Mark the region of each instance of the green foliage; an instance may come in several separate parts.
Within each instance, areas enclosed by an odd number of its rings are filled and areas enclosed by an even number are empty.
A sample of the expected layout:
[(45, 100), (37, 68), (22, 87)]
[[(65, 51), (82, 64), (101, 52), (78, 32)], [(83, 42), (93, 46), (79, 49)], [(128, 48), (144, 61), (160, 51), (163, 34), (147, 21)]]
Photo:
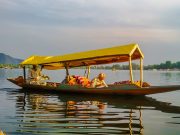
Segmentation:
[(172, 63), (171, 61), (167, 61), (164, 63), (157, 64), (145, 66), (144, 65), (144, 69), (148, 69), (146, 70), (151, 69), (180, 69), (180, 61), (178, 62)]
[[(115, 64), (111, 66), (101, 66), (103, 65), (99, 66), (94, 66), (90, 68), (94, 69), (100, 69), (113, 70), (129, 70), (129, 65), (125, 65)], [(135, 70), (140, 68), (140, 66), (138, 64), (132, 63), (133, 70), (134, 68)]]
[[(164, 69), (164, 70), (167, 69), (180, 69), (180, 61), (178, 62), (172, 63), (171, 61), (167, 61), (164, 63), (156, 64), (144, 66), (145, 71), (146, 70), (150, 70), (157, 69), (157, 70)], [(118, 70), (129, 70), (129, 65), (125, 65), (115, 64), (111, 66), (101, 66), (103, 65), (99, 66), (94, 66), (90, 68), (94, 69), (100, 69), (115, 70), (113, 69)], [(132, 66), (134, 70), (139, 70), (140, 68), (139, 64), (133, 63), (132, 62)]]
[(19, 68), (19, 65), (17, 64), (0, 64), (0, 68)]

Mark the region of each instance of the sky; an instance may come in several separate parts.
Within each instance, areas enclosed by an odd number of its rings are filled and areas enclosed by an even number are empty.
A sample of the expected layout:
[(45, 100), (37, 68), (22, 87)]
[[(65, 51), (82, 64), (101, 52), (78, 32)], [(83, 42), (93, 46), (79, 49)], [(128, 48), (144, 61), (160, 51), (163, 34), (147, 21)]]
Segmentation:
[(0, 0), (0, 52), (5, 53), (14, 57), (24, 59), (32, 55), (60, 55), (64, 54), (109, 47), (133, 43), (138, 43), (145, 56), (144, 63), (146, 64), (156, 64), (170, 60), (173, 62), (180, 61), (180, 0), (172, 0), (168, 1), (162, 0)]

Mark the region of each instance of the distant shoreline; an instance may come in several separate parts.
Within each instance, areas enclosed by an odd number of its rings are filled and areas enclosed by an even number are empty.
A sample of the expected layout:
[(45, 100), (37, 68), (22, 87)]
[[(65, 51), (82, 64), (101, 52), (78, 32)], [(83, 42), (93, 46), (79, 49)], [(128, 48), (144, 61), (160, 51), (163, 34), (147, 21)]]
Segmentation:
[[(148, 66), (144, 65), (143, 68), (143, 69), (149, 71), (147, 70), (152, 71), (180, 71), (180, 61), (173, 63), (170, 61), (166, 61), (166, 62), (158, 64), (146, 65)], [(125, 65), (115, 64), (111, 64), (109, 65), (100, 65), (96, 66), (98, 65), (91, 66), (91, 69), (95, 69), (99, 70), (100, 69), (116, 71), (117, 70), (129, 70), (129, 65)], [(20, 65), (18, 64), (0, 64), (0, 68), (9, 69), (15, 69), (20, 68)], [(132, 66), (133, 70), (139, 70), (140, 68), (139, 64), (133, 63), (132, 62)], [(87, 67), (76, 67), (74, 69), (84, 69)]]
[(13, 69), (20, 68), (20, 65), (18, 64), (0, 64), (0, 68), (7, 69)]
[[(148, 71), (161, 72), (167, 72), (176, 71), (180, 71), (180, 69), (144, 69), (144, 71)], [(113, 72), (120, 71), (129, 71), (129, 69), (118, 69), (114, 70), (110, 69), (98, 68), (93, 68), (90, 70), (112, 70), (112, 72), (115, 71)], [(0, 67), (0, 69), (23, 69), (20, 67)], [(83, 68), (70, 68), (73, 69), (85, 69)], [(132, 69), (135, 71), (139, 71), (139, 69)]]

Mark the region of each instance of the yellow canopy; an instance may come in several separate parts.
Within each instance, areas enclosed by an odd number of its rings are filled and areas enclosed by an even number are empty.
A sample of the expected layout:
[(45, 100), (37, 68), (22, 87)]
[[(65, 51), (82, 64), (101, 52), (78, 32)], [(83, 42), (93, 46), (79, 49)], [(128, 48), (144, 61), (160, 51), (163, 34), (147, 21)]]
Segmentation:
[(60, 69), (66, 67), (73, 67), (86, 66), (104, 64), (120, 62), (124, 62), (129, 61), (130, 56), (132, 60), (141, 59), (139, 58), (144, 58), (144, 56), (139, 47), (138, 44), (130, 44), (128, 45), (120, 46), (116, 46), (114, 47), (101, 49), (88, 51), (70, 54), (57, 56), (32, 56), (21, 63), (21, 65), (42, 65), (47, 69)]
[(19, 64), (22, 65), (38, 65), (42, 64), (45, 60), (53, 56), (37, 56), (33, 55), (35, 56), (31, 56)]

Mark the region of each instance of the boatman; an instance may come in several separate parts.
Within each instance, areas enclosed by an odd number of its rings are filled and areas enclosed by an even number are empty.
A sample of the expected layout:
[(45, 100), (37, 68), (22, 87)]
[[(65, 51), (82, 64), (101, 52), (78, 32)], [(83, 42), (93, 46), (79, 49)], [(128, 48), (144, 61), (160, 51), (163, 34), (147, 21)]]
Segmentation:
[(91, 82), (91, 87), (96, 88), (108, 87), (108, 86), (105, 82), (104, 80), (106, 76), (104, 73), (101, 73), (97, 76), (99, 77), (94, 78)]
[(32, 69), (29, 70), (29, 78), (28, 76), (29, 80), (30, 85), (31, 84), (42, 85), (46, 85), (46, 82), (44, 81), (49, 80), (49, 77), (45, 75), (44, 75), (40, 72), (42, 72), (42, 68), (43, 68), (42, 66), (40, 70), (40, 67), (39, 69), (37, 65), (33, 65)]
[(37, 81), (38, 72), (37, 67), (36, 65), (33, 65), (33, 67), (29, 69), (29, 75), (28, 76), (30, 83), (33, 82)]

